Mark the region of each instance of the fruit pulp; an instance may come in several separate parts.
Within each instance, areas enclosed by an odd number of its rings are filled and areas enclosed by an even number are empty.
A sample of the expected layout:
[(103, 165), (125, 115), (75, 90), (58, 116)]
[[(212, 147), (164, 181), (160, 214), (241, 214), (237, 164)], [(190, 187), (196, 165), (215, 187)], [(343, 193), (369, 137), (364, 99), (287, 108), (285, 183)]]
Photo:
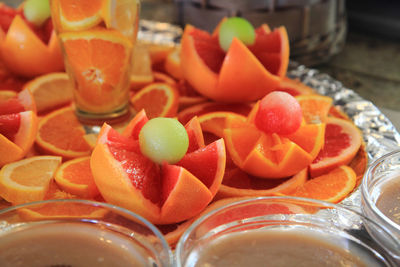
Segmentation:
[(11, 266), (15, 267), (22, 266), (104, 266), (144, 266), (154, 266), (145, 253), (150, 253), (133, 240), (130, 236), (125, 236), (115, 231), (109, 231), (100, 225), (91, 225), (87, 223), (69, 222), (56, 222), (52, 223), (29, 223), (25, 225), (21, 225), (10, 231), (4, 231), (0, 236), (0, 265), (4, 267)]
[[(78, 19), (74, 17), (70, 18), (68, 16), (74, 9), (72, 1), (52, 0), (52, 15), (54, 26), (60, 40), (66, 71), (73, 87), (74, 103), (78, 117), (86, 121), (92, 119), (96, 120), (117, 118), (127, 114), (129, 105), (130, 75), (131, 71), (133, 48), (136, 42), (138, 27), (140, 4), (139, 0), (108, 0), (104, 1), (95, 16), (99, 18), (94, 23), (86, 24), (90, 17)], [(82, 0), (82, 10), (86, 7)]]
[(287, 229), (275, 229), (234, 232), (214, 238), (208, 243), (205, 239), (198, 248), (190, 253), (186, 262), (185, 267), (205, 266), (231, 267), (240, 266), (265, 266), (266, 262), (270, 266), (306, 266), (310, 267), (317, 266), (382, 266), (382, 264), (376, 257), (373, 252), (368, 250), (356, 242), (336, 236), (310, 230), (289, 228)]

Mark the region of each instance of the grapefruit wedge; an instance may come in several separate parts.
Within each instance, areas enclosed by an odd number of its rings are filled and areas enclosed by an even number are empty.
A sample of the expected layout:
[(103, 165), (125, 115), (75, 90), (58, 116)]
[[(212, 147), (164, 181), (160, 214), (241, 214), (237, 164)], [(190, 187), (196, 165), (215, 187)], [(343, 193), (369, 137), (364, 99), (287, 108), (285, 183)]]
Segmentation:
[(34, 143), (37, 132), (38, 124), (38, 119), (36, 113), (36, 107), (31, 93), (27, 90), (23, 90), (17, 95), (4, 101), (0, 101), (0, 166), (23, 158), (28, 152)]
[(187, 24), (182, 37), (181, 46), (181, 68), (183, 77), (201, 94), (216, 101), (225, 102), (247, 102), (257, 100), (279, 87), (281, 78), (285, 76), (289, 58), (289, 42), (285, 28), (281, 27), (271, 32), (268, 26), (264, 25), (257, 29), (255, 42), (252, 46), (248, 47), (237, 39), (233, 39), (232, 43), (226, 53), (220, 48), (218, 38), (218, 29), (212, 35), (206, 32)]
[(141, 128), (148, 119), (142, 110), (128, 125), (121, 135), (106, 123), (102, 128), (98, 140), (91, 157), (91, 167), (95, 182), (101, 194), (107, 202), (124, 207), (141, 215), (156, 224), (169, 224), (183, 221), (193, 217), (199, 213), (210, 203), (217, 191), (224, 175), (226, 155), (223, 138), (218, 140), (206, 146), (199, 140), (202, 136), (198, 122), (192, 121), (185, 126), (189, 136), (189, 152), (175, 165), (165, 163), (160, 165), (153, 162), (142, 154), (139, 147), (138, 134)]

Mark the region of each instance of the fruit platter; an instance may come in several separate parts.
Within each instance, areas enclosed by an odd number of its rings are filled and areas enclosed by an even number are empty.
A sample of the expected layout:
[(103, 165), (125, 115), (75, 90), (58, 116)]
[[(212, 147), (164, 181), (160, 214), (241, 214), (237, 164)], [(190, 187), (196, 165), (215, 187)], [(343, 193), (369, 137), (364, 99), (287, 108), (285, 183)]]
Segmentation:
[[(25, 14), (22, 7), (16, 9), (0, 4), (0, 209), (29, 202), (53, 199), (88, 199), (117, 205), (141, 215), (159, 228), (172, 248), (181, 235), (199, 216), (227, 202), (242, 198), (265, 196), (296, 196), (337, 203), (359, 209), (360, 203), (359, 186), (369, 162), (399, 146), (400, 136), (389, 120), (375, 106), (327, 75), (289, 61), (290, 50), (287, 32), (284, 27), (270, 29), (266, 23), (255, 29), (250, 25), (224, 18), (211, 34), (188, 24), (184, 29), (164, 23), (142, 20), (140, 24), (137, 43), (133, 49), (129, 99), (131, 116), (122, 122), (89, 127), (77, 119), (74, 110), (73, 87), (64, 68), (61, 50), (50, 19), (36, 23)], [(48, 209), (44, 206), (31, 211), (31, 216), (54, 217), (67, 216), (89, 211)], [(231, 28), (245, 27), (245, 32), (253, 32), (252, 36), (230, 37)], [(92, 63), (98, 67), (107, 60), (100, 59)], [(97, 42), (111, 42), (100, 38)], [(27, 36), (24, 40), (15, 36)]]

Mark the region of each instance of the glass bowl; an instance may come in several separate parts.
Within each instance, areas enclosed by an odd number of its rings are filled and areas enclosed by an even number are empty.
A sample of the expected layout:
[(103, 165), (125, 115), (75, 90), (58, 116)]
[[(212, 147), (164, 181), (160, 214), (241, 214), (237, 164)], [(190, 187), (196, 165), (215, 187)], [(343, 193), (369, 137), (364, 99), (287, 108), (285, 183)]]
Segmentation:
[[(362, 206), (362, 210), (364, 214), (382, 226), (386, 227), (400, 243), (400, 158), (400, 150), (397, 150), (386, 154), (375, 161), (370, 165), (364, 176), (361, 186)], [(371, 235), (380, 240), (384, 238), (378, 234), (380, 233), (371, 231)]]
[[(260, 197), (237, 200), (222, 204), (216, 209), (200, 217), (187, 229), (178, 242), (176, 250), (176, 265), (180, 267), (209, 266), (228, 267), (241, 266), (265, 266), (266, 261), (272, 266), (360, 266), (399, 266), (400, 243), (393, 239), (388, 231), (362, 215), (352, 210), (329, 203), (309, 199), (293, 197)], [(364, 226), (365, 222), (381, 232), (385, 237), (386, 247), (381, 246), (370, 237)]]
[(15, 267), (22, 266), (146, 266), (173, 266), (173, 255), (165, 239), (155, 226), (140, 216), (134, 213), (119, 207), (104, 203), (82, 200), (61, 199), (28, 203), (8, 208), (0, 211), (0, 265), (4, 267), (11, 266)]

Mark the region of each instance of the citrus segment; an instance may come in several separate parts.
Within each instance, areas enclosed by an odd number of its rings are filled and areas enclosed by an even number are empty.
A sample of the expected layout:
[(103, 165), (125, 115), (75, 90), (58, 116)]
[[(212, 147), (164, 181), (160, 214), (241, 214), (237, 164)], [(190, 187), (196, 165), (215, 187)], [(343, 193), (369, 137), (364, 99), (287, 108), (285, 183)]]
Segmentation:
[(262, 135), (261, 137), (255, 146), (250, 152), (243, 163), (240, 167), (251, 174), (261, 178), (282, 178), (292, 176), (310, 164), (312, 160), (310, 154), (305, 151), (293, 142), (286, 138), (282, 138), (276, 135)]
[[(280, 78), (270, 73), (264, 67), (250, 51), (247, 47), (236, 39), (234, 39), (226, 56), (219, 75), (217, 88), (212, 92), (201, 93), (217, 101), (230, 102), (234, 102), (253, 101), (261, 98), (278, 87), (280, 82)], [(251, 88), (251, 90), (243, 90), (243, 88)]]
[(201, 129), (204, 131), (209, 132), (219, 137), (223, 137), (223, 133), (224, 129), (228, 126), (232, 128), (238, 125), (243, 125), (246, 121), (246, 117), (232, 112), (226, 112), (220, 111), (222, 112), (212, 112), (204, 114), (198, 117), (198, 119), (201, 125)]
[(84, 139), (85, 131), (83, 127), (78, 120), (75, 114), (74, 109), (70, 107), (59, 109), (52, 112), (43, 117), (40, 121), (38, 129), (38, 134), (36, 140), (37, 145), (43, 150), (49, 153), (67, 158), (75, 158), (89, 155), (91, 152), (91, 145)]
[(324, 144), (325, 129), (326, 125), (323, 123), (316, 124), (306, 124), (301, 127), (294, 133), (289, 135), (284, 135), (290, 140), (298, 145), (307, 152), (308, 152), (313, 159), (318, 155)]
[(257, 29), (256, 39), (254, 45), (248, 47), (260, 61), (269, 72), (280, 77), (285, 77), (289, 61), (289, 41), (286, 29), (285, 27), (281, 26), (275, 29), (271, 32), (268, 26), (264, 27), (262, 26)]
[[(182, 38), (181, 43), (181, 60), (182, 72), (185, 79), (197, 90), (208, 97), (210, 97), (203, 92), (211, 91), (215, 89), (217, 85), (218, 81), (218, 74), (213, 71), (205, 62), (198, 52), (195, 43), (195, 34), (204, 34), (199, 30), (195, 29), (192, 25), (186, 25)], [(201, 43), (207, 44), (210, 40), (207, 40)], [(209, 46), (204, 51), (211, 51)], [(215, 57), (211, 56), (209, 57), (212, 59)], [(218, 48), (216, 48), (212, 47), (214, 50)], [(220, 56), (216, 57), (219, 58)]]
[(356, 175), (352, 168), (344, 165), (334, 169), (328, 173), (314, 178), (308, 181), (303, 185), (296, 190), (293, 195), (295, 196), (311, 198), (336, 203), (340, 201), (346, 197), (350, 193), (354, 190), (356, 183)]
[(331, 97), (313, 94), (308, 95), (303, 95), (295, 96), (300, 105), (302, 109), (304, 118), (307, 123), (314, 123), (325, 122), (327, 118), (330, 109), (331, 109), (333, 100)]
[(187, 132), (189, 140), (189, 146), (187, 152), (188, 153), (192, 152), (204, 147), (205, 146), (203, 133), (202, 130), (200, 123), (197, 117), (195, 115), (185, 126), (185, 128)]
[(63, 72), (56, 72), (39, 76), (24, 85), (24, 89), (29, 90), (32, 94), (37, 108), (37, 112), (40, 113), (52, 110), (59, 107), (69, 104), (72, 100), (72, 87), (69, 78), (67, 74)]
[(201, 181), (210, 191), (213, 197), (216, 193), (221, 183), (224, 173), (226, 160), (226, 156), (225, 147), (223, 139), (219, 139), (203, 148), (201, 148), (193, 152), (187, 154), (176, 164), (183, 167), (186, 169)]
[(257, 143), (261, 136), (261, 132), (259, 131), (253, 126), (249, 124), (247, 127), (235, 128), (229, 128), (224, 130), (224, 139), (226, 143), (227, 148), (232, 159), (234, 163), (238, 166), (242, 166), (247, 156), (251, 151)]
[(14, 137), (14, 143), (21, 148), (25, 155), (32, 146), (35, 140), (37, 134), (38, 128), (38, 119), (35, 113), (31, 111), (20, 112), (20, 123), (19, 128)]
[(60, 34), (61, 41), (68, 59), (66, 63), (66, 67), (69, 73), (75, 76), (76, 82), (75, 89), (80, 92), (75, 99), (80, 108), (85, 111), (106, 112), (120, 108), (121, 103), (126, 103), (127, 96), (128, 92), (124, 93), (118, 88), (124, 88), (129, 87), (129, 76), (126, 72), (130, 71), (128, 66), (131, 59), (132, 44), (128, 39), (117, 32), (110, 30), (109, 31), (99, 29), (79, 32), (69, 32)]
[(53, 12), (55, 18), (54, 18), (61, 27), (62, 31), (70, 30), (71, 31), (75, 31), (84, 30), (95, 26), (100, 23), (102, 19), (100, 15), (103, 0), (79, 1), (81, 0), (54, 0), (59, 11)]
[(0, 166), (4, 166), (3, 165), (23, 158), (24, 157), (24, 153), (22, 149), (2, 134), (0, 134)]
[(148, 118), (163, 117), (172, 117), (176, 115), (178, 109), (179, 99), (179, 94), (177, 89), (165, 83), (153, 83), (138, 91), (131, 97), (130, 101), (134, 109), (138, 112), (143, 109), (146, 111)]
[(0, 102), (2, 102), (9, 99), (13, 98), (18, 94), (15, 91), (11, 90), (0, 90)]
[[(188, 219), (198, 214), (198, 212), (204, 209), (213, 198), (212, 194), (205, 185), (190, 172), (184, 168), (174, 165), (164, 165), (162, 169), (163, 173), (163, 204), (161, 209), (160, 220), (163, 224), (173, 223), (178, 220), (181, 221)], [(196, 188), (196, 190), (187, 190), (190, 188)]]
[(61, 163), (61, 157), (51, 156), (35, 156), (37, 157), (32, 157), (8, 164), (3, 167), (0, 172), (0, 196), (13, 204), (18, 204), (42, 200), (44, 199), (46, 193), (50, 183), (56, 170)]
[(38, 37), (21, 17), (18, 14), (13, 20), (9, 29), (4, 39), (0, 41), (0, 53), (2, 60), (7, 68), (16, 74), (28, 78), (47, 73), (56, 71), (60, 71), (64, 68), (62, 54), (57, 37), (54, 31), (52, 33), (48, 44), (46, 44)]
[(348, 165), (357, 153), (362, 143), (362, 136), (360, 130), (350, 121), (338, 118), (328, 117), (326, 123), (325, 138), (324, 145), (322, 149), (309, 167), (310, 175), (314, 177), (321, 175), (332, 170), (341, 165)]
[(78, 158), (65, 162), (60, 166), (55, 174), (55, 180), (61, 189), (69, 193), (77, 196), (83, 198), (91, 199), (95, 197), (99, 194), (97, 187), (94, 182), (93, 176), (90, 167), (90, 157), (81, 157), (83, 158)]

